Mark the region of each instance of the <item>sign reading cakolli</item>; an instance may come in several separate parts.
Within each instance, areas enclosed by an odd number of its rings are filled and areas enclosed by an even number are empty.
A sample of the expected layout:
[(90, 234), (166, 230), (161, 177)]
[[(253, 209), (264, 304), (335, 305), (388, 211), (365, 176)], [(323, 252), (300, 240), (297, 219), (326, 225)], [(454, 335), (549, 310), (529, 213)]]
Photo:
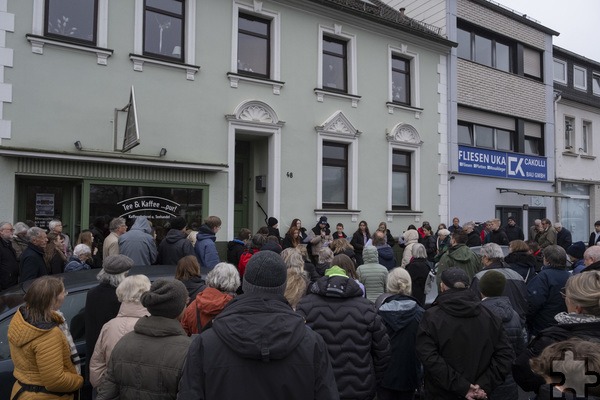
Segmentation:
[(500, 177), (515, 179), (543, 181), (547, 181), (547, 158), (528, 155), (476, 148), (464, 146), (458, 146), (458, 172), (470, 174)]
[(121, 207), (123, 212), (120, 216), (121, 217), (129, 216), (129, 218), (134, 218), (140, 216), (145, 216), (151, 219), (169, 219), (178, 215), (179, 204), (171, 200), (159, 197), (147, 196), (126, 199), (117, 203)]

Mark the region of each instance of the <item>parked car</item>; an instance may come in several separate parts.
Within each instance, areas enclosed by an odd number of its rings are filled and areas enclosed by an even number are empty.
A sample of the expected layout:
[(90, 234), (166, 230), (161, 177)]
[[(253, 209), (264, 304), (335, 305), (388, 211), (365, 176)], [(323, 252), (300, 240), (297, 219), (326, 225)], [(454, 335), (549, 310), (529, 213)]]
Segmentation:
[[(61, 310), (65, 316), (80, 356), (85, 365), (86, 357), (84, 314), (87, 292), (98, 284), (96, 276), (100, 269), (92, 269), (56, 275), (63, 278), (64, 286), (68, 293), (62, 306)], [(15, 379), (13, 375), (14, 366), (10, 354), (7, 333), (10, 322), (19, 307), (24, 304), (24, 296), (32, 281), (27, 281), (4, 291), (0, 292), (0, 399), (9, 399)], [(161, 278), (174, 279), (176, 266), (171, 265), (134, 266), (130, 271), (129, 275), (145, 274), (152, 281)], [(88, 383), (81, 392), (81, 399), (91, 399), (91, 388)]]

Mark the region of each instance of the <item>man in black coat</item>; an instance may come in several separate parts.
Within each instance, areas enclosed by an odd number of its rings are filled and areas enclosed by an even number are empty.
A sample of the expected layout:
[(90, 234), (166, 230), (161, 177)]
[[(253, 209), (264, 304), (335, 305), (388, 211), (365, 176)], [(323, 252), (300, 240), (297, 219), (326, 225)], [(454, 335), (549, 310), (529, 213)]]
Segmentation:
[(509, 241), (510, 242), (514, 240), (524, 240), (524, 233), (522, 229), (516, 223), (516, 222), (513, 216), (507, 218), (507, 223), (504, 229)]
[(489, 234), (489, 239), (487, 242), (491, 243), (495, 243), (502, 246), (503, 245), (505, 246), (509, 244), (509, 240), (507, 235), (503, 228), (500, 225), (500, 219), (494, 219), (490, 221), (491, 225), (491, 230)]
[(263, 250), (253, 255), (247, 265), (243, 280), (243, 294), (231, 301), (213, 321), (212, 327), (196, 337), (190, 346), (179, 387), (178, 400), (209, 400), (242, 398), (298, 400), (305, 399), (339, 399), (329, 355), (323, 338), (306, 326), (303, 318), (293, 311), (283, 296), (286, 287), (287, 269), (280, 256), (271, 251)]
[(598, 243), (600, 240), (600, 220), (599, 220), (595, 222), (594, 227), (594, 231), (592, 231), (590, 235), (589, 240), (588, 246), (591, 247)]
[(440, 293), (432, 307), (425, 312), (418, 329), (416, 346), (417, 354), (424, 367), (426, 399), (437, 400), (454, 400), (459, 398), (476, 399), (484, 398), (503, 382), (510, 371), (515, 356), (500, 319), (495, 317), (482, 305), (478, 295), (469, 289), (469, 276), (460, 268), (450, 268), (441, 273)]
[(180, 259), (189, 255), (195, 255), (194, 247), (189, 239), (188, 241), (186, 230), (187, 223), (184, 217), (175, 217), (170, 222), (170, 228), (167, 234), (158, 247), (158, 251), (157, 264), (161, 265), (177, 265)]
[(28, 247), (23, 252), (20, 259), (20, 263), (19, 282), (23, 282), (28, 280), (35, 279), (41, 276), (47, 275), (47, 268), (44, 259), (45, 248), (48, 241), (46, 232), (42, 229), (37, 227), (32, 227), (27, 231)]
[(3, 290), (18, 283), (19, 264), (15, 249), (13, 248), (11, 240), (13, 235), (14, 230), (12, 224), (8, 222), (0, 222), (0, 290)]
[(557, 245), (561, 246), (566, 251), (572, 243), (572, 235), (570, 231), (562, 226), (563, 225), (559, 222), (554, 223), (554, 227), (556, 231), (556, 237)]

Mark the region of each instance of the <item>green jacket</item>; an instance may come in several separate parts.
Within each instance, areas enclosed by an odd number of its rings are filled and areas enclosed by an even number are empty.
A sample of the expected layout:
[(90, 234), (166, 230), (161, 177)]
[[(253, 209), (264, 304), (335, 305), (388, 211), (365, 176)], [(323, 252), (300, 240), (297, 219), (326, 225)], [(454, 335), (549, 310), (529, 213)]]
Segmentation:
[(438, 286), (441, 281), (441, 273), (448, 268), (456, 267), (462, 269), (468, 274), (470, 281), (482, 268), (480, 257), (474, 253), (471, 249), (464, 244), (459, 244), (449, 248), (443, 255), (437, 265), (436, 277)]

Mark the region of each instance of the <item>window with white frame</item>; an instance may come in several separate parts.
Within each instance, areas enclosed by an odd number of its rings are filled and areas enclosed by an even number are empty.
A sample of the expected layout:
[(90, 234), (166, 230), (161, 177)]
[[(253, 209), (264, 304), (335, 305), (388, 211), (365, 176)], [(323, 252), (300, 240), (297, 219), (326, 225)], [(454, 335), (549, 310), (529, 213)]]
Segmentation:
[(580, 151), (585, 154), (591, 154), (592, 127), (592, 122), (590, 121), (585, 121), (584, 119), (582, 126), (582, 138)]
[(388, 46), (389, 77), (388, 100), (387, 105), (389, 113), (393, 113), (395, 108), (401, 108), (405, 107), (420, 108), (419, 81), (419, 57), (418, 53), (408, 51), (408, 46), (402, 44), (401, 47)]
[(44, 36), (53, 37), (63, 40), (84, 43), (82, 44), (96, 45), (97, 31), (97, 10), (98, 4), (97, 0), (46, 0), (45, 8), (44, 29)]
[(565, 117), (564, 128), (564, 145), (565, 149), (570, 151), (574, 149), (575, 143), (575, 119), (571, 117)]
[(559, 82), (565, 84), (567, 84), (567, 65), (566, 61), (561, 60), (557, 59), (553, 59), (553, 71), (554, 81)]
[(143, 54), (145, 55), (182, 62), (184, 59), (184, 53), (185, 45), (184, 41), (185, 23), (185, 6), (183, 0), (144, 0), (144, 24), (143, 47)]
[(401, 104), (410, 105), (411, 101), (411, 75), (410, 60), (395, 54), (393, 54), (391, 60), (391, 66), (392, 84), (391, 88), (392, 92), (392, 102)]
[(587, 71), (586, 69), (582, 67), (574, 66), (573, 69), (573, 84), (576, 89), (587, 90)]
[(322, 149), (323, 153), (322, 162), (322, 207), (334, 209), (348, 209), (348, 151), (349, 145), (345, 143), (327, 141), (323, 141)]
[(356, 60), (356, 36), (343, 32), (341, 25), (335, 25), (333, 29), (322, 26), (319, 27), (319, 42), (318, 89), (331, 93), (336, 93), (344, 95), (357, 95)]
[(393, 128), (386, 136), (389, 143), (389, 163), (388, 194), (389, 209), (388, 213), (414, 211), (419, 210), (420, 206), (420, 198), (419, 193), (420, 189), (420, 171), (418, 167), (420, 160), (420, 148), (422, 144), (420, 136), (415, 128), (409, 124), (401, 123)]
[(398, 210), (411, 209), (411, 175), (411, 163), (412, 153), (408, 151), (404, 151), (399, 149), (392, 149), (392, 210)]
[(593, 73), (592, 78), (593, 94), (596, 95), (600, 96), (600, 73)]

